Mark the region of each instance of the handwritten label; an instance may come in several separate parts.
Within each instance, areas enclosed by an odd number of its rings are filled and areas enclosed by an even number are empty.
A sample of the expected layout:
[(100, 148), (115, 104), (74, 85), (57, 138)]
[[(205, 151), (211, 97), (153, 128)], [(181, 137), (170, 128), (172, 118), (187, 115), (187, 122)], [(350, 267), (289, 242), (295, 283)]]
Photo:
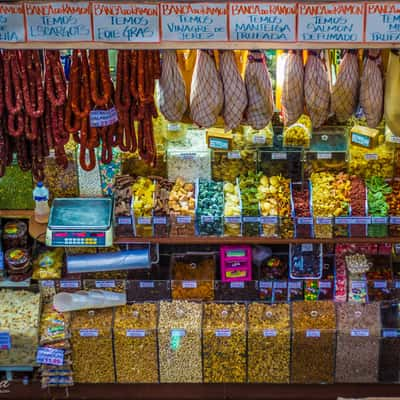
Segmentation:
[(287, 153), (285, 152), (273, 152), (271, 155), (271, 159), (274, 160), (286, 160), (287, 158)]
[(230, 140), (224, 138), (210, 137), (209, 140), (208, 146), (210, 149), (223, 150), (228, 150), (230, 146)]
[(143, 289), (146, 288), (154, 288), (154, 282), (150, 281), (143, 281), (139, 282), (139, 287)]
[(197, 282), (195, 281), (183, 281), (182, 284), (182, 288), (197, 288)]
[(274, 329), (264, 329), (263, 332), (263, 336), (266, 337), (273, 337), (277, 336), (277, 331)]
[(64, 362), (64, 350), (47, 347), (38, 347), (36, 358), (36, 363), (41, 364), (60, 366), (62, 366)]
[(55, 42), (60, 41), (79, 42), (92, 40), (91, 17), (91, 9), (90, 4), (87, 0), (86, 2), (71, 2), (25, 3), (25, 8), (27, 27), (27, 37), (29, 41), (38, 41)]
[(25, 40), (24, 17), (24, 6), (21, 4), (16, 4), (4, 3), (0, 5), (0, 42), (22, 42)]
[(60, 281), (60, 288), (71, 288), (75, 289), (80, 288), (80, 281), (76, 280), (63, 280), (65, 281)]
[(228, 24), (227, 18), (228, 12), (226, 3), (166, 3), (160, 5), (161, 9), (162, 29), (162, 39), (165, 41), (226, 41), (228, 38), (227, 28)]
[(1, 331), (0, 334), (0, 350), (10, 350), (11, 348), (11, 337), (9, 332), (7, 331)]
[(364, 18), (364, 5), (359, 3), (337, 3), (331, 4), (327, 3), (311, 4), (303, 4), (299, 3), (298, 30), (298, 42), (350, 42), (357, 43), (363, 41)]
[(126, 332), (126, 336), (129, 337), (144, 337), (146, 336), (146, 332), (145, 330), (137, 329), (127, 329)]
[(400, 42), (400, 3), (396, 2), (383, 2), (381, 3), (374, 3), (366, 4), (366, 42)]
[(133, 3), (129, 4), (117, 3), (93, 3), (93, 11), (94, 41), (121, 43), (125, 42), (152, 43), (158, 43), (160, 40), (159, 23), (159, 8), (157, 4), (147, 4)]
[(307, 330), (306, 333), (306, 337), (311, 338), (319, 338), (320, 336), (320, 330), (312, 329), (311, 330)]
[(244, 287), (245, 286), (243, 281), (238, 281), (240, 282), (230, 282), (230, 288), (231, 288), (235, 289), (233, 288), (243, 289)]
[(167, 222), (167, 218), (165, 217), (153, 217), (153, 223), (156, 225), (165, 225)]
[(351, 331), (351, 336), (354, 337), (368, 337), (369, 335), (369, 329), (354, 329), (352, 330)]
[(112, 125), (117, 122), (118, 122), (118, 115), (117, 111), (114, 106), (110, 109), (106, 110), (94, 110), (90, 111), (90, 126), (93, 127), (104, 127)]
[(330, 152), (318, 152), (317, 155), (317, 159), (319, 160), (332, 159), (332, 153)]
[(97, 337), (99, 333), (97, 329), (81, 329), (79, 332), (81, 337)]
[(291, 42), (295, 41), (296, 33), (296, 14), (297, 8), (296, 4), (282, 3), (230, 3), (230, 40), (237, 41), (246, 41)]
[(229, 329), (219, 329), (215, 330), (215, 336), (218, 337), (230, 337), (231, 335), (231, 330)]
[(115, 288), (116, 285), (114, 280), (100, 280), (95, 282), (95, 287), (98, 288)]

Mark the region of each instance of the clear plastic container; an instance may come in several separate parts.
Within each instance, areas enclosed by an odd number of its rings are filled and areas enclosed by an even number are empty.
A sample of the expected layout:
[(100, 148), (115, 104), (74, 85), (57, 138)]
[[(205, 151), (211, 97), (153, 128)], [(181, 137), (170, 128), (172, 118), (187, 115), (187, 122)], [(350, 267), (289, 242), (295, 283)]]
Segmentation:
[(313, 238), (314, 234), (313, 229), (313, 220), (311, 212), (311, 199), (309, 185), (308, 181), (303, 184), (301, 183), (291, 183), (291, 192), (293, 203), (294, 211), (295, 233), (295, 238)]
[(150, 179), (146, 177), (138, 177), (132, 187), (132, 205), (134, 217), (135, 229), (135, 237), (153, 237), (153, 224), (152, 217), (154, 205), (154, 193), (156, 184)]
[(243, 133), (245, 140), (246, 145), (250, 147), (272, 147), (274, 140), (274, 132), (271, 122), (266, 128), (260, 130), (256, 130), (249, 126), (242, 126)]
[(203, 352), (204, 374), (204, 383), (245, 383), (247, 379), (246, 374), (246, 306), (238, 304), (220, 304), (214, 303), (204, 305), (203, 328)]
[(167, 178), (167, 161), (165, 150), (163, 145), (157, 145), (157, 150), (156, 161), (155, 166), (151, 166), (141, 159), (137, 152), (132, 154), (133, 153), (121, 152), (121, 172), (123, 175), (140, 176), (157, 176)]
[(229, 282), (215, 281), (215, 296), (216, 300), (221, 301), (252, 301), (258, 299), (258, 282), (253, 280), (248, 281), (237, 281)]
[(293, 279), (319, 279), (322, 277), (323, 257), (323, 249), (322, 244), (317, 244), (305, 243), (297, 245), (291, 244), (290, 243), (289, 248), (290, 259), (289, 257), (290, 277)]
[(310, 117), (306, 115), (302, 115), (295, 123), (289, 126), (285, 127), (283, 134), (283, 145), (287, 147), (300, 147), (309, 148), (310, 146), (312, 134), (312, 129)]
[(224, 236), (241, 236), (242, 221), (241, 214), (241, 205), (240, 190), (238, 182), (234, 184), (227, 181), (224, 185), (224, 214), (223, 218), (224, 224)]

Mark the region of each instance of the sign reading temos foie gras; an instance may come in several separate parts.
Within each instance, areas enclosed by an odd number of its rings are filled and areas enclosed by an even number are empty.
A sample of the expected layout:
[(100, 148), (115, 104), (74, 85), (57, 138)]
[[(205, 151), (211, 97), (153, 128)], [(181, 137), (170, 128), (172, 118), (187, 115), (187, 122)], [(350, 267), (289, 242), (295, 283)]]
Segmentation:
[(162, 37), (163, 41), (224, 41), (228, 40), (228, 34), (227, 30), (228, 24), (228, 7), (226, 3), (161, 3)]
[(296, 25), (297, 5), (292, 3), (230, 3), (230, 40), (235, 41), (255, 41), (294, 42), (296, 39)]
[(118, 3), (108, 3), (93, 3), (93, 14), (94, 36), (95, 41), (110, 42), (119, 42), (158, 43), (160, 40), (159, 27), (159, 8), (158, 4)]
[(370, 3), (366, 4), (366, 42), (400, 42), (400, 2), (382, 2), (380, 3)]
[(0, 42), (21, 42), (25, 41), (24, 16), (24, 8), (22, 4), (13, 4), (7, 3), (5, 4), (0, 4)]
[(91, 17), (90, 2), (50, 2), (48, 3), (25, 3), (25, 10), (27, 26), (27, 35), (28, 41), (40, 41), (49, 42), (66, 41), (79, 42), (92, 40)]
[(314, 4), (298, 3), (298, 42), (329, 42), (333, 43), (338, 42), (359, 43), (363, 41), (364, 23), (364, 4), (360, 3), (318, 3)]

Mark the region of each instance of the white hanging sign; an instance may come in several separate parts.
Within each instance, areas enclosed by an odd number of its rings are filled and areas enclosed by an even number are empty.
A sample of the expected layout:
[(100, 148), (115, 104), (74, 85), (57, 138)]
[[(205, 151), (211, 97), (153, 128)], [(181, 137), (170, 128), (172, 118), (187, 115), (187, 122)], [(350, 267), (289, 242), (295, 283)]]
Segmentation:
[(389, 42), (394, 43), (400, 41), (400, 2), (379, 2), (374, 3), (366, 3), (366, 33), (365, 42), (375, 42), (380, 43)]
[(18, 4), (4, 3), (0, 5), (0, 42), (25, 42), (24, 14), (24, 8), (23, 4)]

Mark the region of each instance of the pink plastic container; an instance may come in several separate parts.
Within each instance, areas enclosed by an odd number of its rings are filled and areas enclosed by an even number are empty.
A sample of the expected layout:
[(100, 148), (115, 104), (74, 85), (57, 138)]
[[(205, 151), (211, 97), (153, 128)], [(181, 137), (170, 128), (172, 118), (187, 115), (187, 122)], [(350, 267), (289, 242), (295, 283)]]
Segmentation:
[(220, 246), (220, 253), (221, 279), (222, 282), (249, 281), (252, 279), (252, 256), (251, 247), (246, 245), (240, 245), (236, 246)]

